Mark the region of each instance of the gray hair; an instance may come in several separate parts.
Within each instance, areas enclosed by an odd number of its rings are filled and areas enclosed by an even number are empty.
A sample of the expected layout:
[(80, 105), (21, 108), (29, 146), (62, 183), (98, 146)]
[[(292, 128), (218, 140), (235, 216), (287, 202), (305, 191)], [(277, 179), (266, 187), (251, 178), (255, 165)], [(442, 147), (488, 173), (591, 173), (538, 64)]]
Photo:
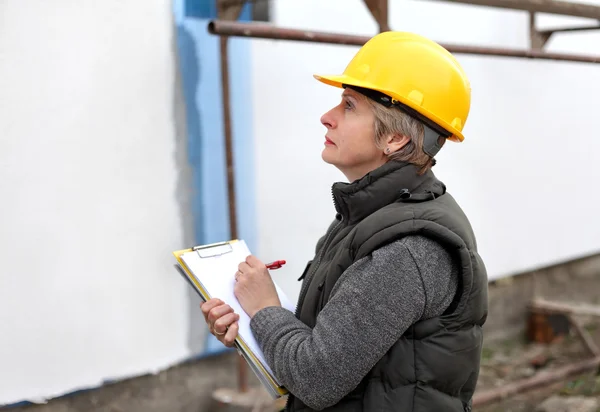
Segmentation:
[(375, 116), (375, 144), (382, 149), (386, 146), (387, 138), (391, 135), (396, 134), (408, 137), (411, 140), (401, 149), (388, 155), (388, 160), (404, 161), (416, 165), (419, 169), (419, 175), (428, 171), (435, 163), (432, 157), (427, 154), (423, 151), (424, 131), (424, 126), (422, 122), (410, 116), (397, 108), (388, 108), (370, 99), (365, 97), (366, 100), (371, 107)]

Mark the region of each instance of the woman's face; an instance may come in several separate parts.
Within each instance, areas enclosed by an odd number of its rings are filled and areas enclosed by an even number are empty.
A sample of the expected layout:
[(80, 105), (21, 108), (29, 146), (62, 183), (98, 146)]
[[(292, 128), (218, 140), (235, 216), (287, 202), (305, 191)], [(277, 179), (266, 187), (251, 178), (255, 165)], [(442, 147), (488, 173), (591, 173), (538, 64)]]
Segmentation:
[(321, 122), (327, 129), (325, 140), (325, 147), (322, 153), (322, 158), (325, 162), (336, 166), (347, 178), (351, 182), (360, 178), (370, 171), (384, 164), (387, 159), (382, 148), (378, 148), (375, 143), (375, 116), (365, 97), (350, 89), (345, 89), (340, 104), (331, 109), (321, 117)]

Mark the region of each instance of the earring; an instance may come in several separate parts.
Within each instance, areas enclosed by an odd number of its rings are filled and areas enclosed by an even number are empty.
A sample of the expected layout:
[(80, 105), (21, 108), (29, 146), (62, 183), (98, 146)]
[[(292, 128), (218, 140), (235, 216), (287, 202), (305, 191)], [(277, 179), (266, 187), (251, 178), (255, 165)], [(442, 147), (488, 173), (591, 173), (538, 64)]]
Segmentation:
[(391, 150), (390, 149), (389, 147), (385, 149), (385, 153), (388, 154), (389, 154)]

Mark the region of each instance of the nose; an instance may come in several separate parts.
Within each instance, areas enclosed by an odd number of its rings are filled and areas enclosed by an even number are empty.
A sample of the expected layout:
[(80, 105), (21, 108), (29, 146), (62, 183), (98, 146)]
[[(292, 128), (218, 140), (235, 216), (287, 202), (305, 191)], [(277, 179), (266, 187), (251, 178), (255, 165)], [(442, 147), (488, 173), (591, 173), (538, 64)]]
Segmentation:
[(333, 112), (334, 109), (329, 110), (329, 111), (322, 115), (320, 120), (323, 125), (328, 129), (332, 129), (336, 127), (337, 125)]

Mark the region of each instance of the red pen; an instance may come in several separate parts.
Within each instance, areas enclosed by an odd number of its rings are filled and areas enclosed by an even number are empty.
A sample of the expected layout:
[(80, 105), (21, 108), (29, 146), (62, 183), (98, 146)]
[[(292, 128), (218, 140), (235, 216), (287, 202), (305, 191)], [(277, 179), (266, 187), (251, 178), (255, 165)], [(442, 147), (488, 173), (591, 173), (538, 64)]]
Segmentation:
[(269, 270), (273, 270), (281, 268), (282, 266), (286, 264), (286, 261), (284, 260), (278, 260), (276, 261), (275, 261), (266, 265), (266, 266)]

